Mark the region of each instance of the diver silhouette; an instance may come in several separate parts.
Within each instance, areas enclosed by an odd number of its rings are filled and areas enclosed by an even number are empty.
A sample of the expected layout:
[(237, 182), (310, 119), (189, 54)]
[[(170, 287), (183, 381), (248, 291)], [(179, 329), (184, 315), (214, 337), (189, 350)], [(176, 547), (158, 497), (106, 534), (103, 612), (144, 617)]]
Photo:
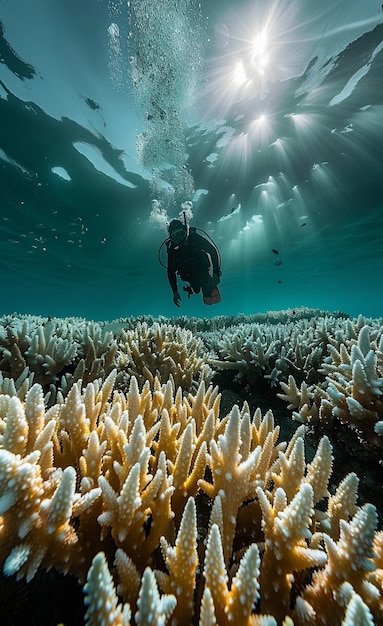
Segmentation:
[(181, 280), (190, 283), (182, 289), (188, 293), (189, 299), (193, 293), (198, 293), (202, 290), (204, 304), (211, 305), (221, 301), (221, 297), (217, 286), (220, 281), (221, 272), (220, 267), (220, 257), (219, 252), (213, 241), (207, 239), (196, 231), (201, 231), (210, 239), (209, 235), (194, 227), (189, 227), (185, 219), (185, 224), (176, 218), (171, 221), (168, 228), (169, 238), (160, 246), (159, 255), (163, 244), (166, 244), (168, 258), (167, 269), (168, 280), (173, 293), (173, 302), (179, 308), (181, 299), (177, 284), (177, 275)]

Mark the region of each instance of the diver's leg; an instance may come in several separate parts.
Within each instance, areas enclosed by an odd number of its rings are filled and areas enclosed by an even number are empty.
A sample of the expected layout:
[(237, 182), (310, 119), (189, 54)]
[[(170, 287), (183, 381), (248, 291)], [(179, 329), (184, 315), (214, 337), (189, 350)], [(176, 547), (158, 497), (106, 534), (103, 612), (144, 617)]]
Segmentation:
[(208, 276), (202, 285), (203, 300), (205, 304), (210, 305), (215, 304), (221, 301), (221, 299), (216, 280)]
[(201, 275), (198, 273), (192, 273), (194, 274), (189, 275), (189, 280), (188, 278), (191, 287), (194, 293), (197, 294), (200, 292), (201, 288)]

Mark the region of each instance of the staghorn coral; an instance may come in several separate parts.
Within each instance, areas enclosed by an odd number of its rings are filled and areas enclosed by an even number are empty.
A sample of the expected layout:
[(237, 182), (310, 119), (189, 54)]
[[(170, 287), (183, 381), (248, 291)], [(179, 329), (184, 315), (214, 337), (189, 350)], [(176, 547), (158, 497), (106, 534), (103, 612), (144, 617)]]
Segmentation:
[[(108, 329), (113, 329), (114, 334), (119, 334), (122, 328), (129, 329), (134, 329), (138, 323), (146, 322), (148, 324), (170, 324), (191, 330), (194, 333), (209, 333), (217, 331), (221, 331), (230, 327), (243, 324), (260, 324), (271, 325), (290, 322), (304, 319), (309, 320), (315, 318), (325, 318), (329, 316), (328, 311), (303, 307), (297, 307), (284, 310), (273, 311), (269, 311), (265, 313), (228, 315), (220, 315), (209, 318), (203, 318), (189, 317), (185, 315), (171, 318), (170, 319), (163, 316), (156, 317), (149, 315), (143, 315), (135, 317), (120, 318), (105, 324)], [(340, 318), (345, 319), (350, 317), (347, 313), (340, 311), (335, 311), (331, 313), (331, 318)]]
[[(173, 516), (169, 501), (176, 490), (181, 511), (188, 492), (196, 493), (198, 480), (203, 474), (205, 467), (203, 452), (206, 448), (205, 418), (209, 416), (208, 422), (213, 429), (218, 421), (219, 402), (212, 387), (205, 392), (202, 382), (197, 396), (183, 400), (179, 392), (174, 399), (171, 382), (163, 386), (155, 379), (152, 394), (147, 381), (140, 395), (136, 379), (132, 377), (128, 395), (115, 391), (110, 402), (116, 375), (115, 371), (103, 382), (90, 383), (83, 389), (75, 382), (64, 402), (45, 411), (42, 387), (36, 383), (27, 393), (23, 404), (18, 397), (0, 396), (2, 531), (9, 526), (8, 517), (22, 507), (18, 515), (22, 530), (14, 526), (8, 542), (1, 541), (2, 562), (7, 562), (6, 571), (31, 578), (39, 565), (48, 568), (54, 565), (83, 579), (90, 564), (85, 548), (94, 538), (93, 533), (96, 525), (100, 542), (108, 543), (108, 539), (136, 560), (145, 562), (159, 543), (161, 535), (167, 535)], [(171, 428), (169, 454), (165, 456), (161, 434), (163, 426), (158, 416), (165, 415), (172, 420), (184, 418), (180, 428)], [(190, 454), (182, 444), (185, 434), (193, 436), (189, 464), (183, 465), (177, 457), (178, 449)], [(60, 518), (56, 516), (56, 503), (61, 502), (62, 494), (67, 498)], [(33, 491), (27, 508), (23, 503), (30, 486)], [(77, 518), (76, 532), (69, 521)], [(169, 468), (174, 467), (175, 486)], [(196, 468), (190, 467), (195, 452)], [(150, 515), (150, 533), (146, 528)], [(22, 554), (22, 560), (14, 555)]]
[(2, 356), (0, 366), (3, 373), (17, 379), (24, 374), (24, 370), (28, 367), (28, 373), (32, 373), (35, 381), (43, 385), (57, 382), (59, 373), (76, 359), (78, 349), (73, 340), (73, 331), (69, 324), (65, 327), (62, 323), (59, 333), (54, 321), (50, 319), (44, 320), (39, 320), (30, 316), (21, 322), (17, 317), (3, 320), (0, 327), (0, 349)]
[[(321, 624), (325, 614), (328, 624), (340, 624), (358, 611), (369, 611), (377, 624), (383, 618), (381, 565), (382, 561), (381, 536), (376, 531), (376, 513), (373, 505), (356, 506), (356, 481), (350, 476), (328, 501), (333, 449), (327, 437), (323, 438), (311, 463), (306, 463), (303, 427), (299, 427), (290, 442), (278, 442), (279, 429), (270, 410), (263, 417), (259, 408), (251, 417), (248, 405), (236, 406), (220, 420), (218, 390), (201, 382), (196, 393), (185, 394), (171, 382), (145, 381), (141, 390), (134, 376), (126, 393), (115, 389), (116, 370), (106, 378), (85, 384), (75, 382), (65, 399), (47, 410), (42, 387), (35, 382), (22, 401), (19, 397), (0, 394), (0, 560), (5, 574), (31, 579), (39, 568), (55, 568), (73, 574), (86, 584), (87, 624), (150, 624), (150, 614), (160, 623), (175, 623), (182, 619), (189, 623), (284, 624)], [(331, 599), (333, 610), (327, 609), (328, 595), (335, 583), (337, 591)], [(194, 616), (189, 613), (193, 602)]]
[(116, 360), (117, 368), (121, 371), (119, 375), (119, 381), (125, 380), (122, 372), (135, 376), (141, 387), (147, 379), (153, 385), (154, 377), (157, 376), (164, 381), (172, 377), (176, 386), (188, 391), (194, 390), (202, 379), (208, 384), (211, 380), (213, 373), (210, 367), (206, 362), (206, 349), (201, 339), (195, 337), (191, 331), (168, 324), (154, 324), (149, 326), (146, 322), (139, 322), (133, 330), (122, 330), (118, 340), (118, 350)]
[(286, 381), (291, 373), (301, 379), (310, 380), (315, 383), (323, 379), (319, 369), (327, 356), (327, 342), (341, 331), (347, 330), (347, 320), (333, 316), (326, 316), (316, 318), (310, 317), (291, 320), (271, 324), (259, 323), (240, 323), (227, 329), (223, 337), (214, 332), (204, 333), (204, 341), (219, 358), (211, 358), (210, 362), (212, 366), (218, 369), (235, 371), (237, 380), (246, 380), (250, 386), (255, 386), (261, 377), (267, 380), (271, 386), (275, 386), (281, 381)]
[(293, 376), (289, 377), (288, 384), (281, 382), (283, 393), (278, 396), (288, 402), (288, 408), (293, 410), (293, 416), (297, 421), (319, 423), (323, 428), (331, 426), (336, 422), (351, 429), (356, 433), (360, 442), (370, 449), (381, 449), (383, 445), (382, 431), (383, 419), (383, 327), (375, 328), (365, 324), (360, 327), (357, 325), (352, 328), (351, 337), (347, 339), (343, 337), (341, 341), (329, 343), (328, 348), (329, 357), (321, 364), (321, 371), (326, 377), (321, 385), (309, 385), (304, 381), (299, 388)]
[[(43, 318), (36, 316), (4, 316), (0, 321), (0, 384), (3, 391), (7, 391), (22, 398), (34, 382), (41, 384), (46, 395), (46, 403), (54, 404), (60, 397), (68, 392), (74, 382), (81, 379), (85, 383), (109, 374), (114, 366), (114, 359), (117, 347), (112, 332), (102, 328), (100, 324), (89, 322), (81, 318)], [(5, 381), (13, 380), (12, 384)]]
[(27, 316), (20, 318), (16, 316), (4, 316), (0, 321), (0, 387), (2, 391), (23, 398), (33, 383), (40, 383), (44, 390), (46, 404), (52, 405), (56, 402), (61, 402), (74, 383), (80, 380), (85, 384), (101, 377), (105, 378), (115, 367), (119, 370), (118, 384), (121, 389), (128, 389), (130, 375), (135, 375), (141, 387), (147, 379), (152, 384), (157, 373), (164, 381), (172, 377), (177, 387), (181, 387), (187, 392), (197, 388), (202, 379), (209, 385), (213, 372), (207, 361), (207, 351), (201, 339), (193, 335), (191, 331), (173, 325), (156, 323), (149, 325), (145, 322), (137, 322), (134, 329), (125, 330), (123, 324), (90, 322), (80, 318), (69, 318), (65, 320)]
[(302, 595), (303, 600), (315, 611), (314, 607), (318, 602), (322, 608), (321, 615), (315, 618), (325, 623), (339, 623), (343, 615), (343, 607), (347, 605), (353, 593), (357, 593), (379, 620), (382, 616), (383, 602), (380, 589), (370, 582), (370, 572), (376, 569), (371, 563), (371, 559), (375, 556), (373, 550), (374, 537), (377, 523), (375, 506), (367, 504), (356, 512), (351, 521), (340, 520), (340, 535), (337, 543), (327, 534), (318, 537), (314, 535), (313, 540), (315, 544), (321, 540), (325, 543), (327, 557), (327, 562), (324, 568), (314, 573), (312, 583), (307, 587)]

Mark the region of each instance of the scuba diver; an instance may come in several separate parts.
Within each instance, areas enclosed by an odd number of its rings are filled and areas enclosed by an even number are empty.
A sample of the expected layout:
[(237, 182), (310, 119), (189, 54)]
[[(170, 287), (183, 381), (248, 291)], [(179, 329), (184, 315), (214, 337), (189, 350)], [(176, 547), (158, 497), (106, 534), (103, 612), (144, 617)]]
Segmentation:
[[(173, 302), (179, 308), (181, 299), (177, 284), (177, 274), (182, 281), (186, 281), (190, 284), (182, 288), (190, 298), (193, 293), (199, 293), (202, 288), (203, 302), (208, 305), (216, 304), (222, 300), (217, 286), (221, 276), (219, 251), (213, 242), (208, 240), (197, 232), (197, 228), (188, 226), (185, 214), (183, 223), (176, 218), (171, 221), (168, 228), (169, 238), (160, 246), (159, 255), (163, 244), (166, 244), (168, 258), (167, 269), (168, 280), (173, 292)], [(208, 234), (203, 232), (206, 236), (210, 238)]]

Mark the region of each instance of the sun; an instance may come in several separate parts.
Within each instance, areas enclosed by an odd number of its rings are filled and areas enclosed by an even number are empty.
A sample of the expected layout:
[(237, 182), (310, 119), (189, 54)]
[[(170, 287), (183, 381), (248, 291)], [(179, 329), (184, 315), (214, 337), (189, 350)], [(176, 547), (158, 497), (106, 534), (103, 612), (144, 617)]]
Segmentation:
[(304, 30), (304, 21), (300, 3), (295, 0), (281, 0), (272, 2), (257, 2), (249, 4), (239, 12), (232, 10), (223, 14), (224, 21), (218, 25), (212, 45), (213, 53), (207, 61), (205, 98), (210, 111), (216, 118), (218, 113), (226, 119), (239, 103), (246, 101), (260, 102), (269, 92), (271, 84), (295, 75), (298, 67), (302, 67), (305, 43)]

